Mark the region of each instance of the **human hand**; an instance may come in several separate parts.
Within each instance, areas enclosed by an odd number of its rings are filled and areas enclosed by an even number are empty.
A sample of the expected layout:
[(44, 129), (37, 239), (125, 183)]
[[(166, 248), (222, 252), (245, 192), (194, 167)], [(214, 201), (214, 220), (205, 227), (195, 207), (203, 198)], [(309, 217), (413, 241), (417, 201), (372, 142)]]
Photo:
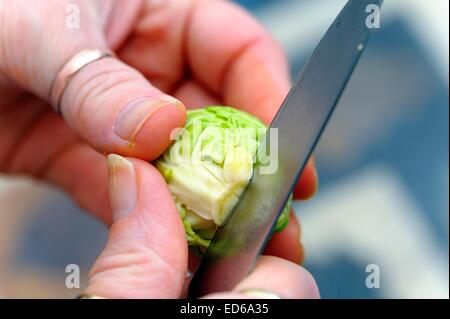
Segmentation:
[[(0, 45), (0, 170), (9, 173), (25, 173), (51, 182), (65, 190), (86, 210), (112, 227), (111, 238), (122, 228), (125, 233), (131, 231), (118, 226), (109, 202), (107, 172), (104, 153), (116, 153), (148, 160), (156, 159), (170, 144), (169, 134), (174, 128), (182, 126), (185, 118), (184, 105), (170, 97), (175, 96), (188, 107), (199, 107), (215, 104), (226, 104), (241, 108), (269, 123), (290, 86), (285, 59), (282, 52), (259, 25), (243, 11), (232, 4), (221, 1), (126, 1), (87, 1), (0, 1), (0, 17), (1, 25)], [(91, 63), (79, 71), (68, 85), (62, 97), (60, 108), (63, 118), (55, 114), (46, 102), (56, 74), (73, 55), (86, 48), (112, 48), (120, 59), (107, 58)], [(267, 253), (298, 262), (304, 258), (299, 240), (299, 228), (292, 214), (290, 226), (282, 233), (274, 235), (267, 248)], [(311, 161), (301, 178), (295, 194), (302, 198), (308, 198), (314, 193), (317, 183), (314, 167)], [(80, 11), (80, 29), (69, 29), (65, 24), (67, 5), (76, 2)], [(115, 269), (125, 273), (134, 267), (130, 259), (115, 248)], [(167, 202), (155, 198), (155, 207), (145, 198), (143, 210), (147, 212), (164, 209), (170, 210), (171, 198), (166, 198)], [(152, 222), (170, 229), (179, 227), (179, 219), (166, 217)], [(138, 162), (150, 171), (148, 185), (159, 183), (160, 177), (149, 163)], [(171, 250), (166, 236), (154, 239), (161, 245)], [(151, 261), (159, 254), (143, 254), (135, 257)], [(151, 192), (143, 184), (139, 184), (138, 193)], [(125, 243), (117, 243), (121, 247), (134, 244), (119, 236)], [(183, 245), (185, 240), (173, 235)], [(181, 249), (178, 255), (186, 257)]]
[[(91, 271), (89, 284), (84, 293), (88, 296), (99, 296), (109, 298), (177, 298), (186, 296), (187, 249), (184, 230), (180, 222), (178, 213), (164, 180), (156, 169), (142, 160), (125, 158), (117, 155), (108, 155), (110, 193), (113, 221), (107, 245)], [(298, 264), (276, 257), (265, 256), (260, 258), (258, 263), (250, 275), (241, 282), (231, 291), (204, 296), (204, 298), (317, 298), (319, 295), (317, 287), (311, 275)], [(277, 279), (268, 281), (267, 277)]]

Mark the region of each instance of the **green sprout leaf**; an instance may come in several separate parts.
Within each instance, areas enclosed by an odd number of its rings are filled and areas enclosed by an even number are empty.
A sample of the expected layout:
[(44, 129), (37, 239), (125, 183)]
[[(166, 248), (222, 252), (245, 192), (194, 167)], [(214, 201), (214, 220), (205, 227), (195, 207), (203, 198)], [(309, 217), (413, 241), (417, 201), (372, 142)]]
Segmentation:
[[(222, 225), (252, 177), (259, 144), (267, 129), (263, 123), (253, 116), (230, 107), (222, 106), (212, 106), (202, 109), (188, 110), (185, 128), (179, 131), (174, 142), (154, 164), (164, 177), (173, 196), (184, 226), (187, 241), (189, 245), (203, 251), (207, 248), (218, 226)], [(288, 224), (292, 195), (274, 226), (274, 231), (282, 231)]]

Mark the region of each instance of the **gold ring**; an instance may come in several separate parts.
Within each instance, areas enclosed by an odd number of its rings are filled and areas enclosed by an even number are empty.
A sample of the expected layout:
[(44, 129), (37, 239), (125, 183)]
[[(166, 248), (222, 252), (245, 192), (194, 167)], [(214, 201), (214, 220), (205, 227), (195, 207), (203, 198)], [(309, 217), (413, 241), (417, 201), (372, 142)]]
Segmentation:
[(50, 90), (49, 99), (56, 113), (61, 114), (60, 107), (61, 100), (65, 90), (68, 85), (73, 77), (83, 68), (89, 64), (100, 59), (107, 57), (115, 57), (115, 55), (112, 51), (105, 49), (86, 49), (79, 52), (72, 57), (59, 71), (55, 78)]

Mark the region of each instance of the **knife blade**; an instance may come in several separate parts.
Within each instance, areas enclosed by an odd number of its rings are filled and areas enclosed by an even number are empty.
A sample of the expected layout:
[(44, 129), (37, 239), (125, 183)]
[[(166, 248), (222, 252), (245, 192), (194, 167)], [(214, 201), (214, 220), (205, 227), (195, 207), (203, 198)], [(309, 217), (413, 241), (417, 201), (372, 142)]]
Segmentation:
[[(216, 232), (190, 284), (188, 297), (196, 297), (210, 293), (230, 290), (249, 273), (269, 238), (275, 222), (283, 209), (307, 161), (319, 139), (364, 49), (370, 30), (366, 25), (367, 14), (366, 7), (372, 4), (381, 6), (382, 0), (349, 0), (331, 25), (302, 69), (298, 77), (281, 106), (260, 146), (260, 150), (270, 150), (270, 165), (265, 166), (259, 162), (255, 163), (253, 177), (225, 222)], [(273, 173), (267, 173), (273, 165), (277, 166)]]

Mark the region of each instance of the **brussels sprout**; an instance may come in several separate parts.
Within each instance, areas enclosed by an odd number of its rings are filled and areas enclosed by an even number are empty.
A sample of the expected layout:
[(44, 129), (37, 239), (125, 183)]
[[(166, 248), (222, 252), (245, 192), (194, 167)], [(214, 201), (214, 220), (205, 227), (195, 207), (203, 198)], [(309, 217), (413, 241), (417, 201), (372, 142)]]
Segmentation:
[[(197, 246), (203, 251), (209, 244), (218, 226), (222, 225), (252, 177), (258, 146), (267, 129), (265, 125), (253, 116), (230, 107), (220, 106), (212, 106), (202, 109), (188, 110), (185, 127), (176, 134), (174, 142), (164, 154), (154, 163), (164, 177), (173, 196), (185, 229), (186, 236), (189, 246)], [(276, 223), (274, 230), (279, 232), (288, 225), (291, 202), (291, 198)]]

